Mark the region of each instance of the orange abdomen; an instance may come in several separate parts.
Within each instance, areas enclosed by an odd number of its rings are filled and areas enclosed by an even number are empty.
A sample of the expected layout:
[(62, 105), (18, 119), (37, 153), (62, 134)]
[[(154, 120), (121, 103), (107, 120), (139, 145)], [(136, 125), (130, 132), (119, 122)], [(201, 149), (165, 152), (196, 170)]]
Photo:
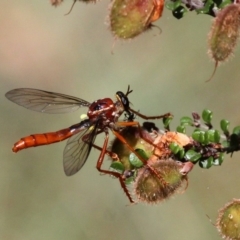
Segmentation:
[(35, 134), (25, 137), (21, 138), (18, 142), (15, 143), (12, 149), (13, 152), (17, 152), (21, 150), (26, 148), (33, 147), (50, 144), (64, 140), (67, 138), (71, 137), (74, 133), (70, 128), (65, 128), (67, 129), (63, 129), (56, 132), (45, 133), (41, 134)]

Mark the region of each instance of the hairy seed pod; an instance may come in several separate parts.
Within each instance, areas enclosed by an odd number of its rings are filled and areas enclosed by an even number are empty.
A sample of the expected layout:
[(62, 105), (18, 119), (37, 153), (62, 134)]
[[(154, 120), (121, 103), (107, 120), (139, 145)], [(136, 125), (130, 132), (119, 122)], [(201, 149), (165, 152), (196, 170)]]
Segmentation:
[(232, 201), (226, 204), (223, 208), (219, 210), (219, 214), (216, 222), (216, 226), (222, 238), (230, 240), (236, 240), (240, 239), (240, 200), (238, 199), (233, 199)]
[(155, 21), (161, 17), (164, 5), (164, 0), (115, 0), (111, 3), (110, 12), (110, 28), (114, 35), (118, 37), (123, 39), (127, 39), (132, 38), (140, 34), (146, 30), (151, 27), (151, 22)]
[(239, 36), (240, 16), (239, 14), (240, 10), (240, 4), (230, 4), (218, 13), (216, 17), (213, 22), (210, 32), (208, 36), (208, 44), (209, 48), (208, 53), (210, 57), (215, 61), (215, 67), (212, 75), (208, 81), (213, 77), (216, 71), (218, 64), (227, 60), (232, 54), (236, 45)]
[[(162, 178), (161, 180), (150, 170), (148, 166), (145, 166), (138, 170), (138, 173), (134, 183), (134, 193), (140, 202), (156, 204), (163, 201), (167, 199), (175, 193), (179, 192), (183, 192), (187, 187), (188, 183), (186, 175), (181, 175), (180, 170), (182, 165), (178, 162), (171, 159), (161, 160), (156, 161), (151, 165), (157, 172)], [(166, 185), (162, 182), (165, 181)]]

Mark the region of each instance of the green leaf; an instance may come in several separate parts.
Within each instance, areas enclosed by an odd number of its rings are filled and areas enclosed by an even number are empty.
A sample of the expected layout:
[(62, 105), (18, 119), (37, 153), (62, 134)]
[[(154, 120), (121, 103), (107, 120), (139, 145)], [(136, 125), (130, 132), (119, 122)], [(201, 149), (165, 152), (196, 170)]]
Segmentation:
[(202, 157), (200, 153), (198, 153), (193, 150), (188, 150), (185, 155), (184, 157), (187, 158), (185, 159), (195, 163), (196, 162)]
[(135, 179), (135, 177), (131, 176), (133, 177), (130, 177), (125, 180), (125, 184), (127, 184), (127, 185), (132, 183)]
[(173, 118), (172, 117), (172, 116), (164, 118), (163, 118), (162, 122), (163, 121), (164, 128), (167, 129), (168, 129), (171, 122)]
[[(132, 166), (139, 168), (139, 167), (143, 166), (143, 162), (133, 153), (130, 153), (129, 158), (129, 160)], [(148, 157), (145, 151), (141, 149), (135, 149), (135, 151), (138, 155), (139, 154), (140, 157), (145, 160), (148, 160)]]
[(209, 14), (209, 13), (213, 7), (214, 5), (213, 1), (211, 0), (207, 0), (205, 3), (203, 8), (199, 9), (198, 9), (195, 11), (199, 14)]
[(115, 161), (111, 163), (110, 168), (111, 169), (117, 172), (122, 174), (123, 173), (125, 169), (122, 163), (118, 161)]
[(228, 120), (222, 119), (220, 123), (221, 130), (225, 133), (229, 133), (229, 126), (230, 122)]
[(174, 142), (170, 144), (169, 147), (173, 154), (177, 154), (179, 152), (180, 148), (180, 146), (176, 143)]
[(205, 145), (209, 144), (211, 136), (211, 132), (210, 131), (206, 131), (204, 135), (205, 137), (204, 144), (207, 144)]
[(220, 133), (218, 130), (215, 130), (214, 135), (214, 143), (219, 143), (221, 138)]
[(167, 9), (171, 10), (171, 11), (175, 9), (175, 3), (170, 1), (168, 1), (165, 6), (166, 6)]
[(203, 160), (201, 160), (199, 161), (199, 165), (201, 168), (208, 169), (213, 165), (213, 157), (212, 156), (207, 159)]
[(138, 148), (134, 150), (136, 151), (135, 152), (141, 156), (144, 160), (148, 160), (148, 157), (146, 153), (143, 149)]
[(176, 131), (180, 133), (184, 133), (185, 134), (186, 133), (186, 129), (185, 126), (178, 126), (176, 130)]
[(240, 134), (240, 126), (238, 126), (233, 129), (233, 134), (236, 134), (238, 137)]
[(220, 132), (218, 130), (210, 129), (211, 130), (207, 130), (205, 133), (205, 139), (204, 143), (207, 144), (211, 142), (212, 143), (219, 143), (221, 138)]
[(202, 118), (204, 121), (205, 122), (208, 124), (210, 124), (212, 119), (212, 111), (211, 111), (207, 109), (203, 110), (202, 114)]
[(181, 147), (178, 153), (179, 155), (180, 160), (181, 158), (182, 160), (185, 154), (185, 150), (182, 148)]
[(196, 141), (200, 143), (204, 143), (205, 139), (205, 132), (201, 130), (196, 129), (192, 134), (192, 138)]
[(224, 159), (224, 153), (220, 153), (219, 157), (218, 158), (213, 160), (213, 165), (216, 166), (220, 166), (222, 163)]
[(226, 140), (225, 140), (221, 142), (222, 146), (227, 148), (228, 147), (230, 146), (230, 142)]
[(189, 117), (182, 117), (180, 120), (180, 124), (183, 126), (193, 126), (193, 119)]
[(177, 7), (181, 5), (181, 1), (180, 0), (176, 0), (178, 1), (172, 2), (168, 1), (165, 6), (166, 6), (167, 9), (172, 10), (176, 9)]

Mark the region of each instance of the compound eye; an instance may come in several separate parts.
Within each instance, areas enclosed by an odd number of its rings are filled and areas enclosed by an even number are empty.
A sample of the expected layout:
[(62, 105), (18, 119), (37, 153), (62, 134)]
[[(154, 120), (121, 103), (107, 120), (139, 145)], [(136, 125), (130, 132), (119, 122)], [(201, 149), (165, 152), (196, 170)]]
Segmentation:
[(116, 93), (116, 94), (121, 102), (125, 110), (127, 110), (129, 106), (129, 101), (126, 95), (123, 93), (119, 91)]
[(98, 104), (94, 106), (93, 110), (96, 111), (101, 110), (102, 109), (102, 105), (100, 104)]
[(122, 95), (121, 101), (124, 106), (128, 106), (129, 104), (128, 105), (128, 101), (127, 97), (123, 96)]

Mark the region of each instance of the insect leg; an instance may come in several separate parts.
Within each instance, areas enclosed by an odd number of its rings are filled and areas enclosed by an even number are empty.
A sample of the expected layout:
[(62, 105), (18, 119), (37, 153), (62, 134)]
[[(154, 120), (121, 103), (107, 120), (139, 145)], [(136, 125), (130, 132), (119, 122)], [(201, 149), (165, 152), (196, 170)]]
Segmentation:
[[(154, 167), (153, 167), (146, 161), (135, 151), (133, 147), (129, 145), (125, 138), (123, 138), (121, 134), (114, 130), (112, 130), (113, 134), (124, 144), (126, 145), (128, 149), (136, 155), (143, 163), (143, 164), (148, 166), (151, 172), (155, 174), (159, 179), (164, 186), (168, 184), (167, 183), (160, 174), (156, 171)], [(118, 122), (117, 124), (121, 126), (135, 126), (137, 125), (139, 131), (140, 137), (150, 144), (154, 146), (154, 147), (158, 147), (149, 140), (145, 138), (144, 137), (141, 133), (141, 128), (139, 122)]]
[(93, 147), (101, 151), (100, 155), (98, 159), (96, 167), (98, 171), (104, 173), (104, 174), (108, 174), (114, 176), (119, 179), (120, 183), (121, 186), (126, 195), (131, 203), (134, 203), (134, 201), (131, 196), (127, 188), (122, 175), (119, 173), (112, 171), (101, 169), (102, 164), (104, 159), (105, 154), (109, 155), (109, 156), (114, 158), (112, 159), (118, 159), (117, 154), (113, 153), (109, 151), (107, 151), (108, 142), (109, 138), (109, 136), (108, 132), (104, 133), (106, 134), (104, 142), (103, 147), (101, 148), (94, 144), (92, 144)]

